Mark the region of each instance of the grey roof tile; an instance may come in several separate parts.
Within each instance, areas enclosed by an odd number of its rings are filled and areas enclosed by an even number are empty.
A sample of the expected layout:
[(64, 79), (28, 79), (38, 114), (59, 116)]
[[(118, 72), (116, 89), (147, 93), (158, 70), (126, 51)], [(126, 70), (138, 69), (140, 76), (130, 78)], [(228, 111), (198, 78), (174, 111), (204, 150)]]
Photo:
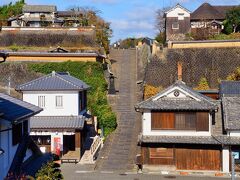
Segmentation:
[[(176, 81), (174, 84), (162, 91), (156, 95), (136, 105), (136, 109), (140, 109), (161, 110), (213, 110), (217, 109), (216, 101), (195, 91), (189, 87), (185, 85), (185, 83), (181, 81)], [(195, 100), (189, 97), (185, 98), (169, 98), (163, 97), (156, 100), (153, 100), (154, 98), (159, 96), (163, 94), (171, 89), (177, 87), (178, 87), (193, 96), (199, 99), (200, 101)]]
[(240, 141), (240, 137), (233, 137), (221, 135), (222, 136), (141, 136), (139, 139), (140, 142), (145, 143), (170, 143), (185, 144), (216, 144), (223, 145), (221, 144), (230, 145), (239, 145)]
[(222, 106), (224, 117), (224, 128), (227, 130), (239, 130), (240, 128), (240, 97), (223, 97), (222, 100)]
[(24, 5), (22, 11), (25, 12), (55, 12), (57, 11), (57, 7), (54, 5)]
[(34, 80), (18, 86), (17, 85), (16, 90), (21, 91), (46, 91), (65, 90), (86, 90), (90, 88), (86, 83), (72, 76), (71, 76), (67, 73), (62, 73), (52, 72), (52, 73)]
[(220, 95), (223, 96), (231, 96), (240, 95), (240, 81), (221, 81), (220, 88)]
[(220, 144), (217, 140), (210, 136), (142, 136), (140, 140), (145, 143), (174, 143), (195, 144)]
[(20, 100), (4, 94), (2, 93), (0, 93), (0, 112), (3, 113), (1, 117), (1, 119), (4, 119), (12, 122), (13, 123), (20, 121), (25, 118), (27, 118), (36, 114), (43, 110), (42, 109), (36, 106), (26, 102)]
[(33, 129), (42, 129), (57, 128), (76, 129), (81, 129), (84, 127), (84, 123), (86, 119), (85, 117), (81, 115), (82, 116), (35, 116), (30, 118), (30, 128)]

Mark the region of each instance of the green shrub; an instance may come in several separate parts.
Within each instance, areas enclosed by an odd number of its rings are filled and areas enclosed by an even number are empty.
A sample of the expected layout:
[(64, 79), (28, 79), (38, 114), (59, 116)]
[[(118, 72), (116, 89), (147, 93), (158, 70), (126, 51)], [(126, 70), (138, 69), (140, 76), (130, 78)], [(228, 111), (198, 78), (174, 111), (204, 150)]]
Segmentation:
[(40, 170), (35, 174), (37, 175), (35, 175), (37, 180), (48, 180), (59, 179), (63, 179), (63, 177), (61, 173), (61, 170), (57, 168), (56, 163), (55, 164), (52, 160), (51, 162), (47, 162), (49, 163), (43, 165)]
[(88, 108), (94, 116), (98, 116), (99, 126), (104, 128), (104, 132), (105, 136), (106, 136), (115, 129), (117, 125), (116, 120), (116, 115), (112, 111), (110, 106), (107, 101), (107, 93), (106, 95), (107, 84), (104, 77), (103, 69), (101, 64), (96, 62), (75, 62), (67, 61), (69, 62), (51, 63), (29, 63), (27, 67), (36, 72), (47, 74), (51, 73), (52, 71), (61, 72), (69, 72), (73, 76), (80, 79), (92, 87), (88, 93)]
[(197, 87), (193, 89), (198, 90), (209, 90), (210, 89), (207, 79), (204, 77), (202, 77), (199, 82)]

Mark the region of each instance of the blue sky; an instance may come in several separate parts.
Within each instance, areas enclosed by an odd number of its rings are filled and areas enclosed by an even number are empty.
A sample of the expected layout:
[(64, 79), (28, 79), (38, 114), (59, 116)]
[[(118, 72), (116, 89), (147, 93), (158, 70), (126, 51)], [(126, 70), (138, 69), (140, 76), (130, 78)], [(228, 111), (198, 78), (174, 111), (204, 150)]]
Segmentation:
[[(127, 37), (138, 37), (147, 36), (153, 38), (157, 33), (154, 28), (155, 20), (155, 13), (157, 9), (164, 7), (171, 7), (179, 3), (191, 11), (194, 11), (200, 5), (205, 2), (215, 5), (240, 5), (240, 0), (24, 0), (28, 4), (53, 4), (57, 5), (58, 10), (65, 10), (70, 8), (74, 6), (87, 7), (92, 7), (101, 11), (103, 13), (99, 14), (106, 20), (111, 23), (111, 27), (113, 30), (113, 36), (111, 41), (113, 42), (119, 39), (123, 39)], [(9, 3), (12, 0), (1, 0), (0, 5)]]

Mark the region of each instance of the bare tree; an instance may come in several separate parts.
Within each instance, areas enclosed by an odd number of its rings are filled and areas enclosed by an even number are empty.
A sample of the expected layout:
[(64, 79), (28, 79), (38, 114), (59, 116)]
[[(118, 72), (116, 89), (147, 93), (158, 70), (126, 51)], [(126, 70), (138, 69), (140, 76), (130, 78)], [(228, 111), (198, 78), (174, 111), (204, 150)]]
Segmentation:
[(171, 8), (169, 7), (165, 7), (161, 9), (158, 9), (156, 12), (156, 23), (155, 27), (158, 29), (159, 33), (161, 33), (165, 32), (165, 19), (166, 21), (165, 12), (167, 11)]

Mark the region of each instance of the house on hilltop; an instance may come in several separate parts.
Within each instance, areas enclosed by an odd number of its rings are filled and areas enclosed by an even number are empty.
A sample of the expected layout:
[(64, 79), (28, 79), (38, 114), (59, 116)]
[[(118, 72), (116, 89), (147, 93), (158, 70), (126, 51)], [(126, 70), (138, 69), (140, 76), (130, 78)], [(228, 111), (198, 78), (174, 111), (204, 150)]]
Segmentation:
[(22, 13), (16, 16), (8, 18), (8, 26), (15, 27), (23, 27), (27, 26), (32, 27), (40, 27), (51, 26), (55, 27), (68, 26), (76, 26), (82, 23), (80, 21), (83, 17), (83, 12), (81, 11), (57, 11), (57, 7), (54, 5), (29, 5), (25, 4), (22, 9)]
[(209, 29), (209, 33), (214, 34), (218, 34), (222, 31), (224, 27), (223, 24), (224, 19), (225, 21), (227, 11), (231, 10), (232, 9), (237, 6), (215, 6), (211, 5), (208, 3), (204, 3), (192, 13), (191, 14), (191, 32), (194, 33), (196, 28), (207, 28)]
[(13, 27), (20, 27), (24, 26), (37, 27), (46, 26), (50, 24), (60, 23), (58, 22), (60, 21), (56, 19), (57, 8), (53, 5), (24, 5), (22, 10), (22, 14), (18, 15), (19, 16), (9, 18), (8, 20), (8, 24)]
[(86, 120), (88, 119), (87, 110), (87, 92), (90, 87), (84, 82), (72, 76), (68, 73), (62, 73), (53, 71), (52, 73), (21, 85), (17, 86), (16, 90), (22, 93), (23, 100), (43, 108), (43, 111), (30, 119), (30, 127), (31, 135), (43, 152), (53, 152), (59, 155), (64, 155), (70, 152), (78, 162), (83, 152), (83, 145), (86, 134), (85, 129)]
[(165, 25), (166, 29), (165, 30), (166, 36), (166, 40), (178, 39), (181, 38), (182, 35), (187, 33), (190, 32), (190, 14), (191, 12), (179, 4), (177, 4), (177, 5), (166, 12), (165, 13)]
[(183, 7), (178, 4), (174, 7), (165, 13), (166, 18), (166, 40), (184, 40), (187, 33), (198, 33), (197, 30), (202, 29), (207, 29), (209, 34), (218, 34), (224, 29), (223, 22), (225, 20), (227, 11), (231, 10), (232, 9), (237, 6), (215, 6), (208, 3), (203, 3), (202, 5), (197, 8), (194, 12), (191, 12), (187, 10)]
[[(174, 84), (150, 98), (140, 103), (135, 106), (136, 110), (142, 113), (142, 131), (139, 137), (139, 142), (141, 146), (141, 153), (143, 164), (146, 169), (148, 165), (158, 166), (160, 170), (202, 170), (230, 172), (231, 153), (233, 152), (239, 155), (240, 149), (239, 144), (240, 140), (239, 111), (240, 83), (222, 82), (220, 90), (221, 100), (212, 99), (190, 88), (183, 82), (178, 80)], [(236, 157), (239, 163), (239, 156)], [(235, 87), (238, 89), (236, 93)]]

